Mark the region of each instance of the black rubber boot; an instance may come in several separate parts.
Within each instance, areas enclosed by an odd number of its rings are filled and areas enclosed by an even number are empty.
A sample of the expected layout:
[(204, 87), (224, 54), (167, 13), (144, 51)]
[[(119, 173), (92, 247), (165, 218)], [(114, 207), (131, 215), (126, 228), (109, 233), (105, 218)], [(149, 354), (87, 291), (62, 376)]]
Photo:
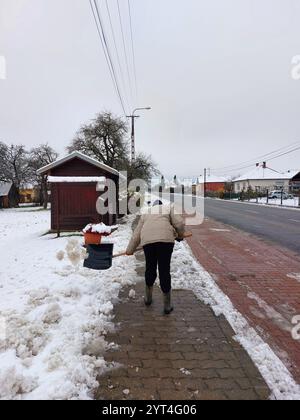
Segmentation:
[(164, 294), (164, 314), (166, 315), (170, 315), (173, 311), (174, 309), (171, 302), (171, 292), (167, 293), (169, 294)]
[(153, 291), (153, 287), (150, 287), (146, 285), (145, 296), (145, 297), (144, 301), (146, 306), (151, 306), (152, 302)]

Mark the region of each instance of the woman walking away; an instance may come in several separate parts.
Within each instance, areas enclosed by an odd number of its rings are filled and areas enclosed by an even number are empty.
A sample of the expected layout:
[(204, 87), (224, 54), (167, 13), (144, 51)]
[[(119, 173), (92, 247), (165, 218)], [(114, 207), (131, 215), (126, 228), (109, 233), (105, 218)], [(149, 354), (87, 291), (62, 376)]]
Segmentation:
[(175, 240), (184, 238), (185, 227), (183, 217), (176, 213), (174, 205), (163, 205), (161, 201), (157, 200), (147, 212), (141, 216), (139, 223), (128, 246), (126, 253), (128, 256), (133, 255), (139, 246), (142, 245), (145, 254), (146, 262), (146, 272), (145, 274), (146, 286), (145, 303), (149, 307), (152, 303), (153, 286), (157, 278), (157, 267), (159, 272), (160, 282), (161, 289), (164, 295), (164, 312), (167, 316), (174, 310), (171, 301), (171, 261)]

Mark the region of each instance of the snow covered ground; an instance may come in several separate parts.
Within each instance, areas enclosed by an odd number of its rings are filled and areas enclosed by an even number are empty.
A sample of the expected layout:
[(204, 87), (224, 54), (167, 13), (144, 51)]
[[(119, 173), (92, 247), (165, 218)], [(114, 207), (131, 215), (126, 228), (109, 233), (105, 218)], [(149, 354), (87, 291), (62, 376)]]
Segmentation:
[[(48, 230), (50, 222), (50, 212), (37, 209), (0, 210), (0, 253), (1, 257), (0, 274), (0, 399), (87, 399), (93, 397), (93, 391), (98, 387), (97, 376), (108, 368), (103, 357), (109, 345), (105, 340), (106, 333), (114, 329), (113, 316), (113, 306), (117, 301), (122, 286), (134, 284), (137, 280), (134, 258), (122, 257), (114, 260), (113, 269), (103, 272), (95, 272), (82, 268), (83, 257), (81, 249), (82, 238), (65, 238), (55, 239), (55, 235), (40, 236)], [(273, 392), (273, 397), (279, 399), (300, 399), (300, 389), (284, 365), (235, 308), (229, 299), (219, 288), (212, 278), (196, 261), (186, 243), (176, 244), (172, 270), (174, 287), (193, 290), (197, 297), (212, 307), (217, 315), (224, 314), (236, 333), (236, 338), (248, 352)], [(131, 235), (131, 220), (112, 235), (116, 253), (124, 250)], [(132, 291), (129, 297), (135, 297)]]
[[(299, 198), (297, 197), (293, 198), (295, 199), (291, 199), (283, 200), (283, 206), (288, 207), (298, 207), (299, 205)], [(269, 199), (269, 201), (268, 205), (275, 206), (281, 206), (281, 199)], [(261, 198), (260, 200), (259, 198), (258, 204), (263, 205), (267, 205), (267, 198)], [(252, 199), (251, 201), (250, 199), (250, 203), (257, 203), (256, 199)], [(247, 203), (248, 201), (246, 200), (245, 202)]]
[[(51, 215), (48, 211), (20, 209), (0, 211), (0, 253), (1, 257), (0, 274), (0, 399), (86, 399), (92, 397), (93, 391), (97, 386), (96, 376), (106, 369), (103, 355), (108, 345), (105, 340), (106, 333), (114, 328), (112, 316), (113, 305), (117, 300), (121, 286), (133, 284), (136, 280), (135, 259), (123, 257), (114, 260), (114, 268), (104, 272), (95, 272), (82, 268), (83, 257), (81, 249), (82, 238), (67, 238), (55, 239), (55, 235), (40, 236), (49, 229)], [(112, 237), (115, 243), (115, 253), (124, 251), (131, 234), (131, 223), (122, 226)], [(66, 259), (61, 260), (64, 254)]]

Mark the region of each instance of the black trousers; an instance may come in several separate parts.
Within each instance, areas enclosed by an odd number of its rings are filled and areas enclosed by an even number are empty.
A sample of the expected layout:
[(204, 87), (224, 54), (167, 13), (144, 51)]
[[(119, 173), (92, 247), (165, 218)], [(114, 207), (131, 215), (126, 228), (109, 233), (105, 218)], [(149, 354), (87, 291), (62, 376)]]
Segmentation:
[(153, 286), (157, 278), (157, 269), (159, 270), (160, 284), (163, 293), (168, 294), (171, 290), (171, 274), (170, 274), (172, 254), (174, 249), (174, 243), (155, 243), (144, 246), (144, 251), (146, 259), (146, 271), (145, 275), (146, 283), (149, 287)]

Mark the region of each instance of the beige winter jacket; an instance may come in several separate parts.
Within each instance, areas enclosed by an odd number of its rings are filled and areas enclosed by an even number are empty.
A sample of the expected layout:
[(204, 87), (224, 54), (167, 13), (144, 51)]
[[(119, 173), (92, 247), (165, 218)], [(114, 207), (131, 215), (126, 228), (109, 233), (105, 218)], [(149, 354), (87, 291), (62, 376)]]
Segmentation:
[(156, 243), (174, 243), (177, 237), (182, 238), (185, 231), (185, 224), (182, 216), (176, 213), (174, 205), (166, 205), (153, 207), (141, 216), (139, 223), (134, 233), (126, 251), (128, 255), (132, 255), (141, 244), (142, 248), (146, 245)]

